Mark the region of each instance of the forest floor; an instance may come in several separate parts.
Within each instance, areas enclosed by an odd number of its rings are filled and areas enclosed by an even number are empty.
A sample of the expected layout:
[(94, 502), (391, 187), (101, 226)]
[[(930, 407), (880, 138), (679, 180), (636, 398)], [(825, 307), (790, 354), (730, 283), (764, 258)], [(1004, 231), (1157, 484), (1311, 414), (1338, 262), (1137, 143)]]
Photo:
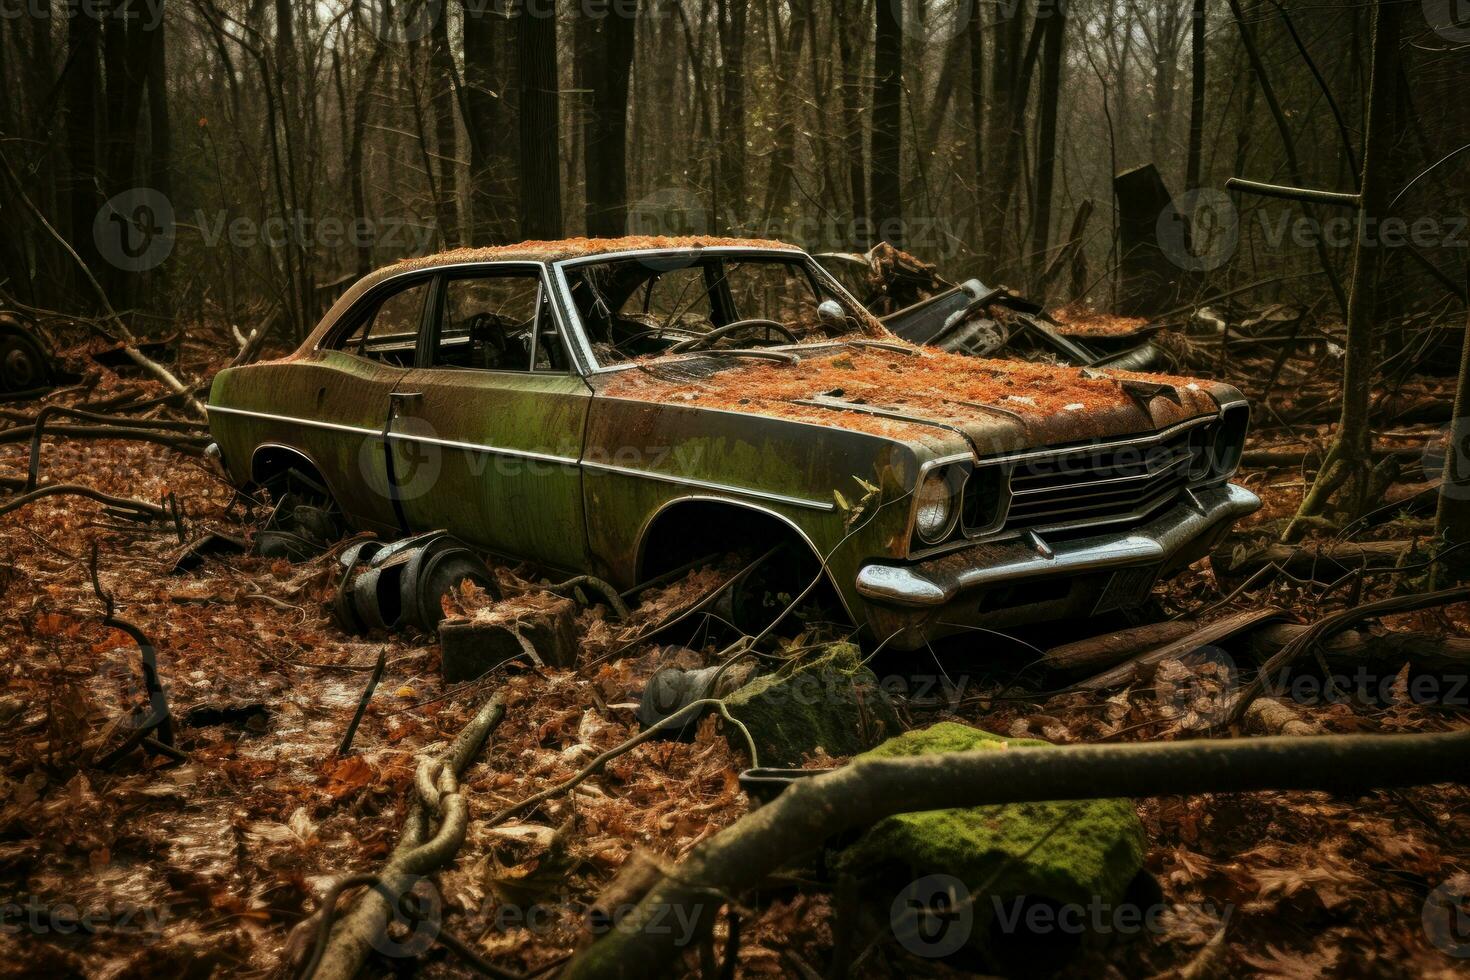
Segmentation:
[[(586, 909), (615, 873), (640, 849), (675, 860), (749, 810), (736, 776), (749, 762), (706, 719), (692, 741), (650, 741), (621, 756), (575, 791), (489, 830), (480, 818), (568, 776), (636, 732), (638, 691), (665, 657), (657, 644), (637, 644), (614, 657), (632, 626), (610, 622), (601, 606), (581, 612), (582, 659), (577, 669), (505, 668), (471, 684), (445, 686), (432, 636), (351, 637), (333, 624), (326, 607), (338, 573), (330, 555), (299, 563), (235, 555), (208, 557), (196, 571), (169, 574), (182, 545), (174, 522), (119, 523), (91, 501), (53, 496), (0, 519), (0, 974), (57, 976), (294, 975), (313, 937), (312, 914), (335, 879), (375, 869), (395, 844), (412, 796), (415, 755), (454, 736), (493, 691), (504, 695), (507, 715), (463, 779), (472, 821), (454, 864), (435, 878), (447, 928), (500, 968), (534, 974), (588, 942)], [(1451, 976), (1460, 964), (1426, 928), (1426, 904), (1436, 894), (1470, 895), (1470, 794), (1462, 787), (1425, 787), (1348, 797), (1296, 791), (1146, 799), (1136, 807), (1149, 836), (1146, 866), (1164, 891), (1156, 927), (1090, 944), (1064, 971), (1080, 975)], [(1007, 736), (1066, 742), (1153, 741), (1197, 737), (1199, 720), (1150, 685), (1048, 695), (1064, 685), (1036, 665), (1036, 651), (1097, 631), (1097, 624), (1059, 624), (1010, 637), (978, 634), (945, 643), (932, 654), (879, 657), (877, 675), (904, 679), (899, 715), (911, 727), (955, 719)], [(1266, 501), (1219, 553), (1159, 589), (1155, 615), (1206, 620), (1274, 604), (1299, 622), (1403, 588), (1413, 569), (1351, 575), (1275, 574), (1240, 592), (1251, 551), (1273, 542), (1298, 502), (1333, 421), (1335, 379), (1306, 357), (1288, 362), (1268, 401), (1260, 403), (1241, 481)], [(81, 483), (113, 495), (180, 502), (189, 538), (211, 528), (248, 536), (258, 521), (199, 457), (144, 443), (46, 437), (40, 465), (43, 483)], [(1371, 522), (1318, 532), (1313, 541), (1428, 540), (1434, 495), (1426, 492), (1444, 427), (1421, 408), (1447, 399), (1451, 379), (1408, 375), (1379, 391), (1380, 443), (1405, 461)], [(810, 882), (771, 890), (741, 923), (738, 973), (824, 976), (832, 959), (832, 898)], [(155, 645), (186, 762), (136, 752), (106, 769), (97, 760), (122, 737), (122, 706), (138, 696), (138, 649), (122, 631), (106, 626), (89, 570), (95, 546), (100, 584)], [(1300, 719), (1333, 733), (1434, 732), (1464, 726), (1470, 691), (1418, 702), (1406, 695), (1407, 667), (1373, 703), (1331, 696), (1293, 705)], [(1180, 333), (1169, 340), (1190, 373), (1220, 375), (1259, 400), (1275, 351), (1245, 347), (1226, 353)], [(958, 975), (942, 962), (914, 958), (881, 929), (861, 934), (855, 975)], [(96, 385), (56, 396), (64, 404), (164, 394), (157, 384), (97, 367)], [(1381, 628), (1470, 637), (1470, 605), (1386, 618)], [(704, 587), (698, 575), (645, 596), (634, 623), (656, 621)], [(335, 753), (380, 651), (388, 655), (385, 673), (346, 757)], [(197, 378), (231, 355), (224, 340), (186, 347), (180, 369)], [(25, 477), (28, 443), (0, 443), (0, 479)], [(426, 974), (473, 975), (440, 945), (417, 959)], [(533, 569), (496, 568), (504, 589), (534, 592)]]

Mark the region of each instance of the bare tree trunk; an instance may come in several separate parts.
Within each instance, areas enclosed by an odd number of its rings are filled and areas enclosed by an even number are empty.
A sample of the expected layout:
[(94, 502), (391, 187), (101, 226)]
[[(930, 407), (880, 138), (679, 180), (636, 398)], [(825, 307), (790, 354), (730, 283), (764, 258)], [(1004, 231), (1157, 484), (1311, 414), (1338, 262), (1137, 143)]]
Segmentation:
[(93, 226), (101, 201), (96, 192), (98, 180), (97, 157), (98, 94), (101, 82), (98, 65), (101, 28), (97, 19), (77, 5), (67, 7), (67, 59), (69, 67), (65, 79), (65, 120), (68, 170), (66, 187), (70, 219), (69, 238), (85, 266), (96, 269), (99, 259), (94, 242)]
[(508, 126), (515, 112), (514, 53), (506, 28), (509, 0), (473, 0), (464, 4), (464, 113), (470, 138), (471, 242), (476, 245), (511, 242), (515, 236), (516, 165), (519, 157), (518, 134)]
[[(1355, 516), (1373, 495), (1370, 474), (1371, 433), (1369, 412), (1372, 375), (1375, 365), (1374, 324), (1377, 305), (1381, 254), (1376, 231), (1369, 223), (1383, 220), (1392, 188), (1392, 172), (1388, 158), (1393, 142), (1402, 5), (1394, 0), (1373, 0), (1372, 59), (1367, 100), (1367, 126), (1364, 139), (1358, 233), (1353, 253), (1352, 290), (1347, 313), (1341, 417), (1334, 439), (1313, 484), (1303, 500), (1297, 517), (1319, 515), (1330, 498), (1345, 485), (1348, 489), (1347, 510)], [(1289, 541), (1300, 533), (1300, 521), (1294, 520), (1284, 536)]]
[(1044, 268), (1051, 223), (1053, 189), (1055, 181), (1057, 132), (1060, 97), (1064, 68), (1066, 20), (1064, 4), (1057, 4), (1045, 24), (1045, 32), (1038, 126), (1038, 150), (1035, 210), (1032, 223), (1031, 268), (1036, 271)]
[[(146, 76), (149, 129), (149, 185), (167, 200), (173, 196), (172, 168), (172, 134), (167, 91), (168, 81), (165, 36), (165, 0), (158, 0), (156, 11), (157, 20), (150, 33)], [(167, 315), (174, 311), (164, 264), (157, 270), (154, 294), (154, 306)]]
[(458, 145), (456, 125), (455, 69), (450, 46), (447, 9), (442, 9), (433, 17), (430, 57), (431, 98), (430, 103), (434, 118), (438, 183), (435, 203), (441, 238), (445, 247), (453, 247), (461, 243), (458, 215)]
[[(374, 38), (374, 47), (354, 97), (347, 169), (352, 196), (354, 222), (367, 222), (367, 207), (364, 168), (364, 141), (370, 105), (369, 97), (388, 48), (381, 39)], [(360, 234), (356, 236), (356, 271), (359, 276), (366, 276), (373, 268), (372, 244), (369, 236)], [(384, 23), (391, 15), (391, 0), (382, 0)]]
[(874, 4), (876, 18), (871, 145), (872, 189), (870, 205), (878, 237), (898, 246), (903, 243), (903, 207), (901, 185), (901, 153), (903, 42), (902, 6), (898, 3), (879, 0)]
[(627, 191), (626, 142), (630, 72), (634, 61), (637, 22), (627, 5), (609, 0), (592, 0), (577, 16), (583, 87), (591, 89), (583, 141), (586, 197), (585, 212), (587, 235), (594, 237), (611, 237), (625, 234), (627, 225)]
[[(1272, 84), (1266, 73), (1264, 64), (1255, 42), (1254, 36), (1241, 8), (1239, 0), (1228, 0), (1239, 31), (1242, 43), (1260, 87), (1260, 91), (1277, 126), (1292, 183), (1299, 187), (1305, 186), (1293, 136)], [(1330, 259), (1324, 237), (1318, 234), (1314, 239), (1319, 261), (1332, 289), (1340, 309), (1348, 315), (1348, 299)], [(1309, 219), (1315, 219), (1314, 208), (1304, 204), (1303, 209)]]
[(1185, 182), (1185, 191), (1193, 190), (1199, 187), (1201, 171), (1206, 87), (1206, 0), (1193, 0), (1191, 43), (1192, 68), (1191, 77), (1191, 101)]
[(560, 137), (555, 2), (544, 3), (519, 8), (516, 17), (520, 99), (520, 170), (521, 176), (520, 211), (521, 233), (524, 238), (553, 240), (564, 237), (560, 187)]
[(866, 40), (866, 29), (859, 38), (854, 35), (866, 23), (854, 14), (854, 7), (861, 7), (859, 0), (839, 0), (833, 14), (833, 29), (837, 36), (842, 75), (841, 91), (845, 155), (847, 162), (848, 186), (851, 199), (852, 246), (865, 249), (873, 244), (869, 228), (866, 169), (864, 163), (864, 128), (862, 120), (862, 87), (860, 79), (860, 51)]
[(745, 207), (745, 90), (744, 57), (748, 4), (743, 0), (716, 0), (718, 42), (720, 51), (720, 93), (718, 143), (718, 180), (715, 209), (720, 228), (728, 232), (735, 228)]

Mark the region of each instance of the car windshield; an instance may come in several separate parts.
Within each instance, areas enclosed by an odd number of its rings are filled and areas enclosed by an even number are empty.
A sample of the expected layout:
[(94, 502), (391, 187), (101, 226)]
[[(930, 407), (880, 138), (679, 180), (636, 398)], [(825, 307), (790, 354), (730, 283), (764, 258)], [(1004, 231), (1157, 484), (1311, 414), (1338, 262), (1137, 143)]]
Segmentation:
[(646, 254), (570, 264), (565, 269), (574, 304), (599, 364), (606, 366), (646, 356), (772, 347), (819, 342), (854, 334), (885, 340), (887, 333), (838, 289), (827, 274), (800, 255), (692, 252)]

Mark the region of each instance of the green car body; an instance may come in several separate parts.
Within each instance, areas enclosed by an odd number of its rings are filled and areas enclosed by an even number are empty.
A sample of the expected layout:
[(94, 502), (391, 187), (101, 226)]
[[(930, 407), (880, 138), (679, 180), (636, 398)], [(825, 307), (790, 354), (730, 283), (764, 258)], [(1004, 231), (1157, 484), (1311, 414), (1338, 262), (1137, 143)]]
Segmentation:
[[(908, 346), (889, 335), (803, 252), (778, 244), (682, 239), (552, 243), (453, 252), (392, 266), (363, 278), (338, 301), (296, 352), (282, 359), (220, 371), (210, 392), (210, 423), (222, 464), (238, 484), (260, 483), (292, 466), (317, 476), (353, 524), (389, 535), (442, 527), (489, 551), (560, 570), (593, 572), (624, 589), (703, 555), (706, 548), (788, 540), (823, 568), (848, 615), (874, 639), (904, 650), (967, 627), (994, 628), (1100, 612), (1142, 601), (1155, 580), (1199, 557), (1259, 501), (1228, 481), (1244, 439), (1248, 411), (1238, 392), (1226, 385), (964, 358)], [(665, 269), (700, 263), (714, 305), (721, 280), (707, 270), (749, 260), (807, 269), (817, 295), (840, 306), (848, 330), (755, 349), (658, 353), (613, 364), (591, 336), (581, 284), (611, 255)], [(498, 268), (537, 284), (537, 312), (519, 338), (531, 348), (529, 371), (435, 367), (427, 350), (436, 337), (449, 344), (445, 283)], [(384, 296), (421, 283), (425, 294), (420, 339), (406, 338), (391, 361), (363, 354), (369, 326), (353, 351), (340, 338), (385, 304)], [(537, 344), (556, 347), (557, 366), (538, 367)], [(1033, 393), (990, 397), (1012, 385)]]

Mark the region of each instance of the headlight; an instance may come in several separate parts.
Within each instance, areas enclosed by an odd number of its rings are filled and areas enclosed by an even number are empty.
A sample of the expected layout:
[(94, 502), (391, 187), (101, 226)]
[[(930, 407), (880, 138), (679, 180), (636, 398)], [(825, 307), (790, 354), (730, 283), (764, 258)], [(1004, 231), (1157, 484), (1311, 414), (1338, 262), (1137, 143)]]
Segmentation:
[(915, 532), (921, 541), (927, 544), (937, 544), (945, 538), (953, 525), (956, 514), (955, 491), (946, 468), (937, 468), (926, 475), (916, 492)]
[(1227, 406), (1223, 411), (1214, 444), (1212, 477), (1220, 478), (1232, 475), (1240, 463), (1249, 426), (1250, 414), (1249, 406), (1243, 402)]

